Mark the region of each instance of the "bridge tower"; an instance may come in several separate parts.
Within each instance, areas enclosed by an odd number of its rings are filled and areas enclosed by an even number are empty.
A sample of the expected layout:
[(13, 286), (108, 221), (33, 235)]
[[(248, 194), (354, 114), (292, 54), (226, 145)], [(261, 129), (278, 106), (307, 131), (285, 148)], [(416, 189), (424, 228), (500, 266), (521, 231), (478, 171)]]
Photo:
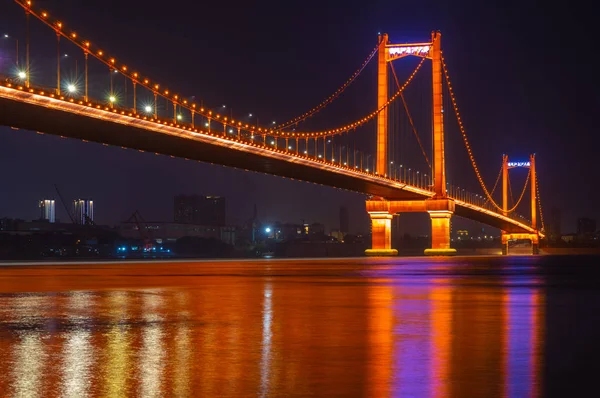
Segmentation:
[(502, 243), (502, 255), (508, 255), (508, 242), (512, 239), (527, 239), (531, 241), (532, 247), (532, 254), (536, 255), (539, 254), (539, 234), (537, 231), (537, 187), (536, 179), (535, 154), (531, 154), (528, 162), (509, 162), (508, 155), (503, 155), (502, 164), (502, 181), (503, 185), (502, 206), (502, 212), (507, 217), (509, 212), (508, 205), (508, 192), (509, 170), (515, 168), (530, 168), (529, 182), (531, 207), (531, 227), (536, 230), (536, 233), (509, 233), (502, 231), (501, 241)]
[[(397, 250), (391, 248), (391, 221), (395, 213), (389, 209), (400, 209), (404, 212), (421, 212), (425, 211), (430, 214), (432, 229), (432, 246), (424, 252), (429, 255), (451, 255), (456, 253), (455, 249), (450, 248), (450, 221), (454, 211), (454, 201), (447, 196), (446, 187), (445, 157), (444, 148), (444, 129), (443, 118), (441, 33), (432, 31), (431, 43), (391, 44), (387, 34), (379, 35), (377, 97), (378, 109), (382, 108), (388, 100), (387, 82), (388, 78), (388, 63), (400, 58), (411, 55), (426, 58), (432, 60), (433, 138), (433, 182), (435, 195), (430, 199), (422, 201), (388, 201), (384, 198), (375, 198), (367, 201), (367, 209), (372, 222), (372, 248), (366, 251), (366, 255), (397, 255)], [(386, 177), (388, 173), (388, 149), (387, 145), (388, 133), (388, 113), (386, 107), (377, 115), (377, 154), (376, 173)]]

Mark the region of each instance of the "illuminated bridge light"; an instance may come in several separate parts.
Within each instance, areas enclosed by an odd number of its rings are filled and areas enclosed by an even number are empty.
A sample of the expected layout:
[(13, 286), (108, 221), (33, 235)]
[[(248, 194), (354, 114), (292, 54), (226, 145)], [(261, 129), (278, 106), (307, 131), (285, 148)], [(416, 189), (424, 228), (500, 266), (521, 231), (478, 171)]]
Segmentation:
[(532, 164), (528, 161), (524, 161), (526, 162), (508, 162), (508, 167), (530, 167), (531, 165)]
[(271, 141), (271, 145), (275, 145), (275, 141)]
[(73, 93), (77, 92), (77, 87), (73, 84), (68, 84), (67, 88), (68, 92)]
[(144, 111), (148, 113), (152, 112), (152, 107), (148, 105), (147, 105), (144, 107)]
[(27, 76), (26, 72), (22, 71), (19, 71), (18, 73), (18, 77), (21, 79), (25, 79)]
[(114, 96), (110, 96), (109, 99), (110, 102), (113, 103), (117, 100), (116, 99)]
[(181, 120), (182, 119), (182, 115), (178, 114), (177, 116), (177, 120)]

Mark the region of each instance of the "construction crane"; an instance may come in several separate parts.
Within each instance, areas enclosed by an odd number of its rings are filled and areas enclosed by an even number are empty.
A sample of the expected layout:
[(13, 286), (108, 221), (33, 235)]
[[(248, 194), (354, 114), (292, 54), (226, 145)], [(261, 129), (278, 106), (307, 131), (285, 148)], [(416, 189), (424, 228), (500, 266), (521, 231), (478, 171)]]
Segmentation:
[(152, 239), (150, 231), (146, 228), (146, 223), (141, 215), (138, 210), (135, 210), (133, 214), (125, 222), (134, 222), (140, 234), (140, 237), (143, 242), (144, 251), (149, 252), (154, 248), (154, 240)]
[(55, 183), (54, 185), (55, 189), (66, 211), (72, 223), (75, 224), (75, 220), (74, 217), (68, 207), (67, 204), (64, 199), (59, 190), (58, 186)]

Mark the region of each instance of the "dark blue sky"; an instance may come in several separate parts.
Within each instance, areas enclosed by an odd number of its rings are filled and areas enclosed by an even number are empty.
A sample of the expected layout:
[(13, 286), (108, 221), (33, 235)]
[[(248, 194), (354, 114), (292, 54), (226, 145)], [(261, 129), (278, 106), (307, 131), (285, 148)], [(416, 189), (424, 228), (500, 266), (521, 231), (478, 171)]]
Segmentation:
[[(378, 31), (389, 33), (392, 42), (427, 40), (434, 29), (443, 33), (442, 45), (476, 158), (489, 185), (493, 185), (503, 152), (516, 160), (536, 151), (544, 209), (559, 207), (563, 212), (563, 230), (573, 230), (576, 216), (599, 217), (596, 156), (597, 128), (592, 119), (599, 106), (593, 75), (593, 10), (586, 3), (570, 2), (539, 7), (533, 2), (403, 1), (203, 2), (182, 0), (175, 3), (107, 0), (98, 3), (67, 0), (38, 0), (39, 4), (78, 32), (139, 71), (181, 93), (217, 107), (225, 103), (237, 118), (252, 111), (262, 122), (289, 119), (318, 103), (346, 80), (376, 44)], [(66, 198), (93, 197), (97, 203), (96, 216), (100, 223), (117, 223), (138, 208), (146, 219), (171, 220), (173, 195), (180, 193), (216, 194), (228, 196), (228, 220), (234, 224), (250, 216), (255, 202), (262, 217), (293, 222), (320, 221), (337, 228), (339, 205), (349, 206), (353, 231), (365, 230), (364, 196), (314, 185), (133, 151), (0, 128), (0, 168), (4, 170), (0, 208), (0, 216), (37, 217), (36, 199), (55, 196), (53, 184), (59, 184)], [(374, 69), (369, 66), (340, 102), (306, 127), (333, 126), (370, 112), (374, 105)], [(454, 121), (447, 121), (449, 176), (473, 191), (478, 188)], [(24, 38), (24, 18), (18, 5), (6, 1), (0, 8), (0, 30)], [(32, 59), (46, 50), (54, 51), (52, 32), (35, 26)], [(416, 232), (426, 232), (424, 217), (407, 217), (407, 223), (417, 222)], [(6, 58), (13, 48), (5, 41), (0, 48)], [(411, 107), (416, 115), (421, 101), (416, 94)], [(64, 51), (76, 58), (75, 50), (65, 46)], [(515, 177), (515, 186), (521, 185), (524, 175)], [(398, 62), (398, 72), (411, 67)], [(412, 148), (406, 139), (406, 152), (418, 152)], [(374, 129), (361, 133), (367, 140)], [(47, 61), (40, 55), (37, 66)], [(67, 219), (61, 208), (59, 218)]]

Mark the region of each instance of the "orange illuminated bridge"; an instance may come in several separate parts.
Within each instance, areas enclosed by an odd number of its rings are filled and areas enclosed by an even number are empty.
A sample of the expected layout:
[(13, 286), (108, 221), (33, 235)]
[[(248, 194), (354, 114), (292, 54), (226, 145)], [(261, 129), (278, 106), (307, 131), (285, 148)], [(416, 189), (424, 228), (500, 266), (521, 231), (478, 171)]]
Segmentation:
[[(48, 11), (36, 9), (30, 2), (16, 0), (29, 16), (41, 21), (56, 33), (58, 45), (66, 41), (79, 47), (85, 56), (84, 74), (78, 82), (82, 87), (65, 83), (60, 74), (60, 62), (48, 74), (56, 77), (56, 85), (40, 84), (30, 79), (29, 66), (31, 56), (27, 45), (26, 64), (22, 64), (17, 76), (4, 75), (0, 84), (0, 124), (12, 127), (216, 164), (315, 183), (370, 195), (365, 207), (372, 220), (372, 248), (366, 252), (372, 255), (391, 255), (397, 252), (391, 248), (391, 221), (394, 215), (405, 212), (426, 212), (430, 214), (432, 226), (432, 246), (426, 254), (446, 255), (455, 253), (450, 246), (450, 218), (456, 215), (480, 222), (502, 230), (504, 247), (510, 238), (531, 239), (535, 253), (539, 239), (543, 234), (537, 227), (538, 204), (534, 156), (525, 164), (518, 166), (529, 168), (531, 187), (531, 221), (519, 216), (507, 206), (506, 186), (509, 157), (503, 157), (503, 204), (497, 204), (481, 178), (468, 144), (460, 116), (458, 120), (477, 176), (485, 194), (482, 198), (449, 190), (446, 181), (444, 149), (444, 123), (442, 109), (442, 84), (444, 72), (448, 85), (447, 73), (441, 50), (441, 35), (434, 31), (429, 42), (409, 44), (390, 44), (387, 35), (380, 35), (378, 45), (369, 59), (375, 55), (378, 63), (378, 109), (352, 123), (331, 130), (298, 132), (288, 129), (289, 125), (262, 127), (247, 124), (200, 107), (165, 89), (159, 84), (95, 48), (91, 42), (66, 29), (64, 23), (50, 18)], [(398, 99), (425, 60), (432, 62), (433, 138), (432, 170), (430, 179), (412, 179), (390, 172), (388, 156), (389, 104)], [(327, 141), (363, 125), (372, 119), (377, 125), (374, 170), (357, 161), (349, 162), (348, 156), (332, 147), (327, 149)], [(108, 101), (88, 90), (88, 60), (105, 64), (109, 73), (128, 78), (130, 96), (120, 103), (112, 92)], [(388, 66), (393, 61), (408, 56), (422, 58), (420, 65), (394, 95), (388, 96)], [(337, 97), (337, 92), (320, 105), (291, 121), (295, 125), (320, 110)], [(164, 99), (173, 109), (171, 116), (158, 109), (157, 102)], [(155, 99), (152, 103), (140, 104), (137, 99), (142, 91)], [(459, 112), (450, 86), (451, 101)]]

